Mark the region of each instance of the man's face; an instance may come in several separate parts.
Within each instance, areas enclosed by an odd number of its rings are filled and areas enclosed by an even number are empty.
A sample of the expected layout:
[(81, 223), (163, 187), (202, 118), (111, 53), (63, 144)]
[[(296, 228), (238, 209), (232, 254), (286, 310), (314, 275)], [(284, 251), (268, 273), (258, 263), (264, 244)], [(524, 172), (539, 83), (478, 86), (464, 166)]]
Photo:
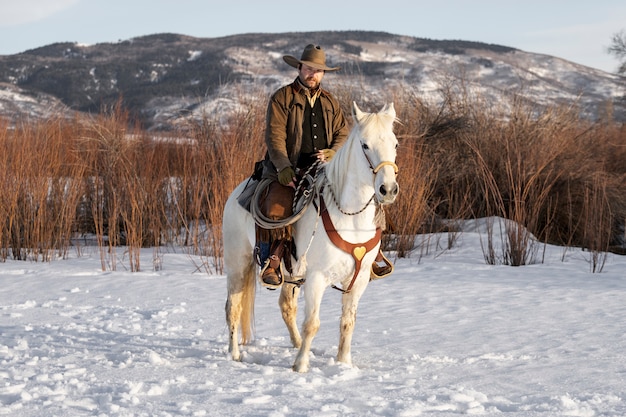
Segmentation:
[(320, 84), (325, 72), (322, 70), (313, 68), (305, 64), (301, 64), (299, 71), (299, 77), (301, 82), (309, 88), (313, 89), (317, 88)]

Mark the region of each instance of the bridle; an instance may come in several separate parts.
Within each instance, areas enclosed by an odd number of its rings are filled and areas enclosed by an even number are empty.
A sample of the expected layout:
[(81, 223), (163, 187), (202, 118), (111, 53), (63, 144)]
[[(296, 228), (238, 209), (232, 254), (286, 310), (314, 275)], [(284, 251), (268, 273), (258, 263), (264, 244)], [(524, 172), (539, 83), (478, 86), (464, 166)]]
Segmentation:
[[(372, 168), (372, 173), (377, 174), (379, 170), (385, 166), (392, 166), (394, 170), (394, 174), (397, 175), (399, 170), (398, 166), (393, 162), (391, 161), (384, 161), (380, 163), (374, 168)], [(366, 157), (369, 162), (369, 159), (366, 154)], [(370, 169), (371, 167), (371, 161), (370, 163)]]
[[(365, 150), (365, 146), (361, 140), (361, 148), (370, 168), (374, 176), (385, 166), (390, 166), (394, 169), (394, 174), (397, 175), (399, 170), (397, 164), (392, 161), (381, 161), (375, 168)], [(334, 202), (340, 212), (345, 215), (356, 215), (362, 213), (371, 203), (375, 197), (375, 192), (371, 197), (360, 210), (353, 212), (347, 212), (342, 209), (336, 196), (333, 188), (327, 183)]]
[(390, 166), (394, 169), (394, 174), (397, 175), (399, 170), (398, 166), (394, 162), (390, 161), (383, 161), (379, 163), (376, 167), (374, 167), (371, 161), (371, 160), (365, 151), (365, 148), (363, 143), (361, 142), (362, 145), (361, 148), (372, 172), (375, 176), (384, 166)]

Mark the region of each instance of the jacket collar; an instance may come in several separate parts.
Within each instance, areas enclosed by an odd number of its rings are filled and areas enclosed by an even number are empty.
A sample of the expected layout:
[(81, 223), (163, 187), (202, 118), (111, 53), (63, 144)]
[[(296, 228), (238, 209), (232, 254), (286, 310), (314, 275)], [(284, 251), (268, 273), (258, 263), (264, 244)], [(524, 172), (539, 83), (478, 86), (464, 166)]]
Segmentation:
[[(298, 76), (296, 78), (292, 84), (292, 87), (295, 93), (301, 93), (306, 94), (306, 91), (310, 91), (310, 89), (303, 85), (300, 80)], [(319, 95), (323, 96), (329, 94), (326, 90), (321, 87), (321, 84), (315, 94), (316, 97), (319, 93)]]

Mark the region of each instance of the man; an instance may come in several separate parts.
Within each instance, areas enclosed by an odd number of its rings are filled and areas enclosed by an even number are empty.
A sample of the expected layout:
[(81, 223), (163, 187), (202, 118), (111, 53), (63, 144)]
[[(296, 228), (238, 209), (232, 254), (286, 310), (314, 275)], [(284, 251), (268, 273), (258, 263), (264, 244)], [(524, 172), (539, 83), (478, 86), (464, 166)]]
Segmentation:
[[(339, 103), (331, 93), (321, 87), (321, 82), (326, 72), (334, 72), (341, 68), (327, 66), (325, 52), (320, 46), (309, 44), (304, 48), (300, 60), (290, 55), (282, 56), (285, 62), (298, 70), (298, 77), (290, 84), (282, 87), (271, 96), (267, 109), (265, 138), (267, 149), (262, 177), (276, 180), (269, 185), (262, 209), (266, 217), (274, 219), (283, 219), (292, 215), (292, 207), (297, 171), (308, 169), (316, 160), (329, 161), (345, 141), (349, 133), (349, 129)], [(291, 231), (289, 227), (276, 230), (265, 230), (257, 227), (257, 253), (262, 267), (261, 278), (264, 285), (269, 288), (279, 288), (282, 284), (281, 259), (288, 252), (291, 242)]]

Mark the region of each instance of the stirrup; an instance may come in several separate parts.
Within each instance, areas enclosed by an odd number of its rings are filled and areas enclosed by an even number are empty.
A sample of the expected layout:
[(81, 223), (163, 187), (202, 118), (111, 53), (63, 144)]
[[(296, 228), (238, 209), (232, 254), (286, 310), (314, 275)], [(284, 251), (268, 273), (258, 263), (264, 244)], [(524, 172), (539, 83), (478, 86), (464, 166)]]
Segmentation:
[(270, 267), (271, 257), (269, 257), (265, 262), (259, 274), (259, 281), (262, 286), (271, 290), (275, 290), (281, 287), (284, 282), (284, 278), (282, 266), (282, 260), (279, 264), (278, 267), (274, 269), (280, 281), (280, 284), (274, 284), (266, 283), (263, 279), (263, 274), (268, 267)]
[[(375, 261), (374, 264), (376, 264), (376, 272), (373, 264), (372, 266), (370, 276), (370, 281), (384, 278), (391, 274), (394, 270), (394, 266), (384, 254), (381, 250), (379, 253), (382, 258), (380, 261)], [(384, 266), (378, 266), (378, 262), (384, 263)]]

